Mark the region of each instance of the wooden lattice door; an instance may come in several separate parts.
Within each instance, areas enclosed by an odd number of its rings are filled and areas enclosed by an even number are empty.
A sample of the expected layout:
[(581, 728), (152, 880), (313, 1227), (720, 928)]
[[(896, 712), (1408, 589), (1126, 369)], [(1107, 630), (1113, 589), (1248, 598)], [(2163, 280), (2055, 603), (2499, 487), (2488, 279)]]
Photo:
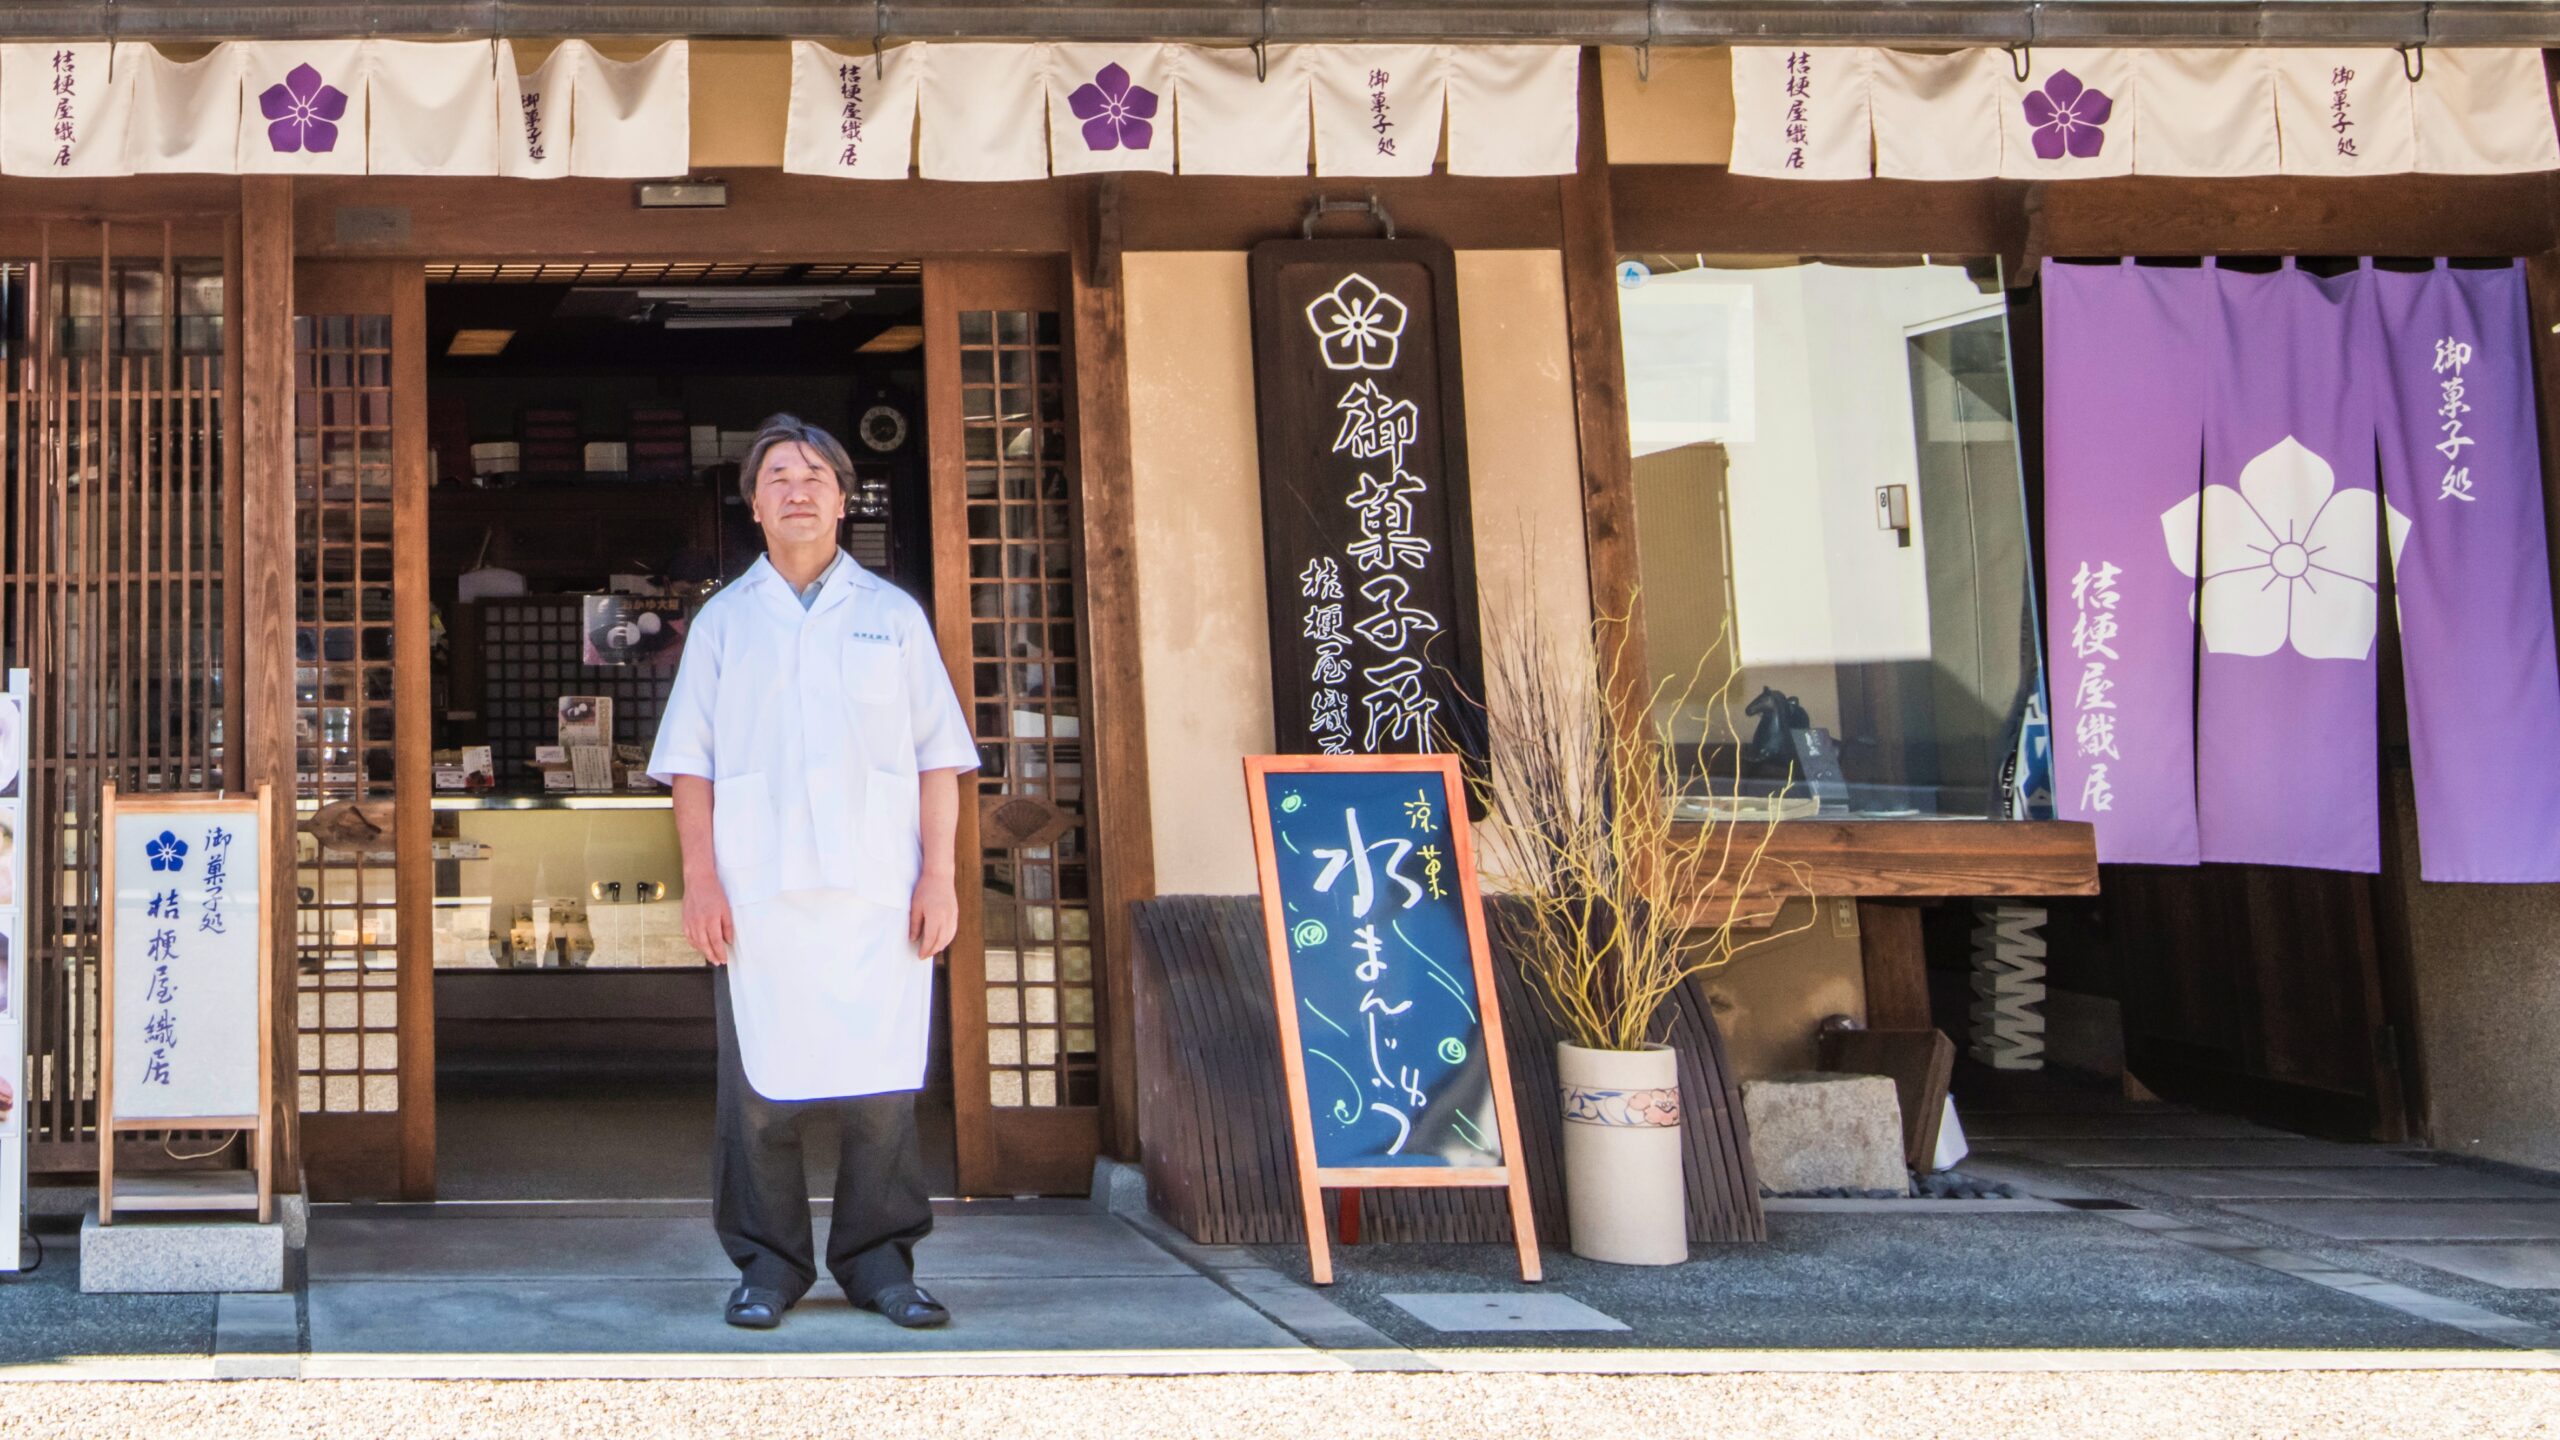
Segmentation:
[[(28, 847), (24, 926), (5, 961), (26, 967), (29, 1073), (16, 1078), (34, 1171), (91, 1171), (97, 1163), (98, 975), (98, 795), (107, 782), (130, 794), (236, 786), (240, 707), (224, 681), (240, 672), (238, 486), (230, 400), (237, 387), (225, 355), (227, 219), (200, 217), (152, 223), (35, 222), (33, 245), (0, 266), (0, 526), (7, 533), (0, 602), (7, 665), (31, 671), (26, 774), (16, 778), (21, 832), (4, 839)], [(187, 1152), (237, 1163), (237, 1156), (188, 1137)]]
[(949, 961), (959, 1189), (965, 1194), (1083, 1193), (1098, 1152), (1102, 1094), (1102, 915), (1089, 787), (1079, 500), (1070, 413), (1063, 277), (1054, 262), (928, 262), (924, 271), (936, 622), (944, 657), (971, 719), (983, 766), (961, 808), (961, 927)]
[(297, 1085), (306, 1184), (315, 1199), (432, 1197), (434, 1179), (428, 685), (425, 504), (424, 279), (420, 268), (379, 261), (299, 264), (294, 279), (295, 744), (298, 806), (306, 819), (324, 807), (353, 801), (380, 833), (348, 840), (352, 827), (307, 826), (296, 840)]

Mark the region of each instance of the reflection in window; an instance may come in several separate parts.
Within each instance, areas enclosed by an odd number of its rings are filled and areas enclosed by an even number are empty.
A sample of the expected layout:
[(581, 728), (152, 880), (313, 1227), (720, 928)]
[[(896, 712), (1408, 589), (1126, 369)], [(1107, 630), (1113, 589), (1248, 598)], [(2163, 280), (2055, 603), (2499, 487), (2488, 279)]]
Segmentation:
[[(1682, 750), (1695, 815), (1986, 816), (2012, 814), (2009, 773), (2031, 707), (2042, 707), (2004, 303), (1994, 271), (1942, 264), (1869, 268), (1648, 256), (1622, 269), (1621, 299), (1648, 659), (1673, 695), (1701, 676), (1692, 700), (1662, 717)], [(1737, 662), (1741, 668), (1720, 706), (1714, 691)]]

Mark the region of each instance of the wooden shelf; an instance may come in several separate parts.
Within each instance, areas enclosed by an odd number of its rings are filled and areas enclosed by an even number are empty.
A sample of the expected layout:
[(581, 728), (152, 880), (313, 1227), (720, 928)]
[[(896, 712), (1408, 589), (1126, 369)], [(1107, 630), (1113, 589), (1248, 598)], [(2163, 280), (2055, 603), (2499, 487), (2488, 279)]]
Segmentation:
[(256, 1211), (259, 1207), (259, 1180), (253, 1171), (227, 1170), (185, 1173), (119, 1174), (114, 1182), (113, 1203), (115, 1213), (138, 1212)]
[[(1799, 820), (1778, 822), (1766, 858), (1805, 866), (1809, 886), (1816, 896), (1910, 897), (2095, 895), (2099, 890), (2093, 827), (2081, 822), (1966, 820)], [(1793, 889), (1794, 881), (1781, 865), (1764, 863), (1750, 890), (1757, 895)], [(1756, 823), (1734, 825), (1737, 856), (1759, 843), (1769, 825)]]

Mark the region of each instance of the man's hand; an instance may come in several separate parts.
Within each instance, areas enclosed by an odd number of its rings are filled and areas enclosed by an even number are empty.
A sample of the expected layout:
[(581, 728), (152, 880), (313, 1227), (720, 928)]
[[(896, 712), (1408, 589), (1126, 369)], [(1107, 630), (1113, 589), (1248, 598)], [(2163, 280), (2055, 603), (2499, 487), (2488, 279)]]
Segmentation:
[(919, 880), (912, 897), (910, 911), (910, 935), (920, 959), (936, 958), (952, 943), (957, 931), (958, 909), (954, 876), (929, 870)]
[(712, 966), (725, 966), (729, 961), (735, 933), (731, 909), (722, 886), (715, 875), (688, 879), (683, 904), (684, 929), (687, 940)]

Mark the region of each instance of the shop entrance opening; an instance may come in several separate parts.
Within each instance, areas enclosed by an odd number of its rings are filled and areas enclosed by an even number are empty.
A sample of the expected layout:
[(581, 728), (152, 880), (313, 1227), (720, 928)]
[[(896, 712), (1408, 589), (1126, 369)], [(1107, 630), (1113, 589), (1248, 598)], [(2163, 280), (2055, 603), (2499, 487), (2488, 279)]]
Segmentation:
[(939, 985), (921, 1124), (933, 1190), (941, 1195), (1081, 1192), (1100, 1141), (1099, 954), (1082, 749), (1083, 595), (1060, 277), (1047, 262), (304, 263), (296, 267), (298, 692), (301, 799), (297, 1033), (304, 1169), (315, 1198), (681, 1198), (707, 1194), (714, 1043), (709, 971), (682, 937), (683, 878), (668, 796), (643, 774), (690, 611), (762, 553), (736, 474), (759, 422), (782, 410), (838, 433), (854, 458), (844, 548), (926, 605), (980, 748), (976, 801), (961, 808), (961, 930)]
[[(438, 626), (431, 682), (436, 774), (433, 856), (439, 1195), (452, 1198), (588, 1195), (639, 1199), (704, 1193), (714, 1047), (709, 972), (681, 932), (683, 880), (668, 797), (642, 775), (690, 613), (704, 588), (744, 573), (762, 547), (735, 480), (748, 441), (765, 415), (787, 410), (842, 437), (855, 458), (843, 544), (871, 571), (929, 601), (933, 585), (921, 416), (921, 300), (915, 267), (758, 267), (779, 274), (739, 280), (708, 266), (614, 272), (567, 284), (431, 278), (427, 291), (430, 585)], [(936, 1193), (954, 1193), (947, 1008), (941, 1010), (920, 1119)]]

